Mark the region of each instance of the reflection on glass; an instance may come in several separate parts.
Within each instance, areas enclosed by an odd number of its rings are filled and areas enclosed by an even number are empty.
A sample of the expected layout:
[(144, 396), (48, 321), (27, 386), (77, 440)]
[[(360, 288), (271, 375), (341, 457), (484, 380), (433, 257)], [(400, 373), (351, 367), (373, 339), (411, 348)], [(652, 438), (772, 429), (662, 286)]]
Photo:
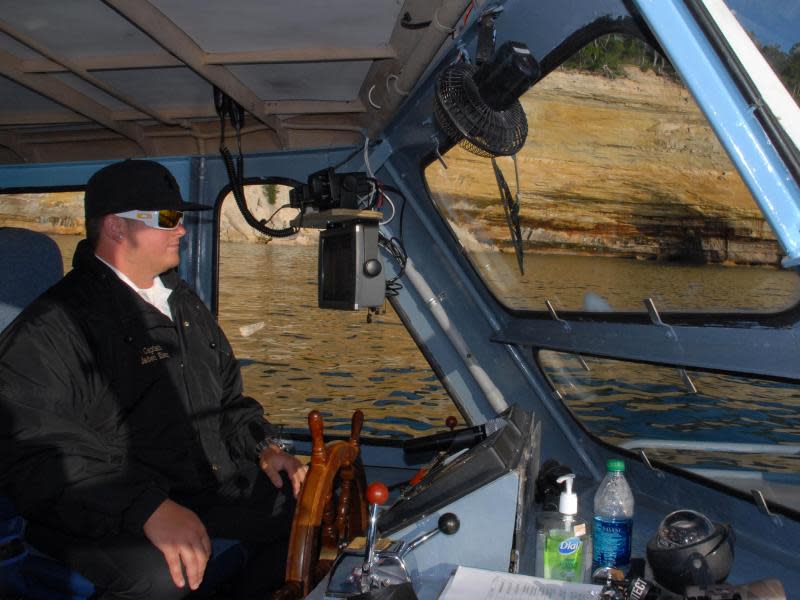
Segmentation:
[(725, 0), (726, 5), (733, 12), (740, 24), (747, 32), (794, 99), (800, 105), (800, 32), (800, 4), (783, 0)]
[[(666, 440), (723, 444), (755, 444), (799, 446), (800, 440), (800, 385), (700, 371), (688, 372), (698, 392), (690, 393), (677, 369), (616, 360), (583, 356), (588, 371), (576, 355), (552, 351), (539, 351), (538, 361), (554, 388), (575, 418), (591, 433), (616, 446), (633, 439)], [(793, 452), (765, 454), (649, 449), (647, 455), (673, 465), (709, 468), (738, 468), (789, 474), (800, 473), (800, 456)]]

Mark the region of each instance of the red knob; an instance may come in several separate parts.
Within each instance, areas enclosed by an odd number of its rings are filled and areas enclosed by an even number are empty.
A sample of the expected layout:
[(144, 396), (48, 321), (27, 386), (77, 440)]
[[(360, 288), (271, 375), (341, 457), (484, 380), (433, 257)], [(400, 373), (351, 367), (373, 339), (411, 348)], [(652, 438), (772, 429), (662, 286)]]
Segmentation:
[(416, 485), (424, 478), (428, 471), (425, 467), (419, 469), (415, 475), (409, 480), (409, 484), (412, 486)]
[(450, 429), (452, 430), (455, 428), (458, 423), (458, 421), (456, 417), (451, 415), (447, 417), (445, 421), (445, 425)]
[(387, 487), (384, 483), (376, 482), (369, 485), (367, 489), (367, 499), (370, 504), (382, 505), (388, 500), (389, 492)]

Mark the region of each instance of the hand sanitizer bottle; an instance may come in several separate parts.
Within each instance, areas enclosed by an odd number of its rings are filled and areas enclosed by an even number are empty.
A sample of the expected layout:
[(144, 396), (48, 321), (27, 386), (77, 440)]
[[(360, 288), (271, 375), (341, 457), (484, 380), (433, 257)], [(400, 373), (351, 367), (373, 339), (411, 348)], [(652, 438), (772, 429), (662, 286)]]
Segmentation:
[(565, 484), (565, 490), (561, 493), (559, 501), (559, 512), (541, 512), (537, 520), (537, 538), (535, 576), (573, 582), (588, 582), (590, 577), (591, 558), (591, 543), (586, 522), (578, 516), (578, 499), (572, 488), (575, 474), (569, 473), (558, 478), (556, 482)]

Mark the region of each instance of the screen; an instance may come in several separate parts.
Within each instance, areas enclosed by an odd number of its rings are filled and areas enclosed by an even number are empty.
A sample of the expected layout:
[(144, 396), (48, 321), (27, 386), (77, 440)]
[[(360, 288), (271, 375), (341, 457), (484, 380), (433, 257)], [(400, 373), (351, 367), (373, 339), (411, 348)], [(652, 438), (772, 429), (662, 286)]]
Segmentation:
[(356, 239), (357, 231), (352, 226), (339, 229), (327, 230), (320, 233), (318, 305), (322, 308), (352, 308), (355, 303), (356, 285)]

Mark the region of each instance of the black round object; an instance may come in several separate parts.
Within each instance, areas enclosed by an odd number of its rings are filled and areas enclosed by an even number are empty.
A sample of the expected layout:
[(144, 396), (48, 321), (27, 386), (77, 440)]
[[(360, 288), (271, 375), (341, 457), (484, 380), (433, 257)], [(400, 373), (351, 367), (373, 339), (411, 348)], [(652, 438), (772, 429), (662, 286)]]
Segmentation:
[(373, 277), (379, 275), (382, 269), (382, 266), (379, 260), (375, 259), (369, 259), (364, 263), (363, 268), (364, 274), (369, 277)]
[(460, 522), (457, 516), (453, 513), (446, 513), (441, 515), (437, 523), (439, 531), (447, 535), (455, 534), (460, 529)]
[(728, 526), (712, 523), (705, 515), (689, 509), (682, 509), (668, 514), (662, 521), (656, 533), (647, 544), (647, 559), (657, 582), (674, 593), (683, 594), (688, 585), (708, 585), (722, 583), (730, 572), (733, 561), (733, 534)]
[(508, 110), (521, 95), (539, 78), (540, 72), (539, 65), (525, 45), (512, 42), (506, 42), (500, 48), (492, 59), (480, 66), (474, 76), (480, 95), (487, 104), (494, 110)]
[(437, 80), (436, 95), (434, 110), (437, 121), (444, 132), (453, 140), (472, 153), (481, 156), (509, 156), (517, 153), (523, 147), (528, 131), (527, 119), (519, 100), (514, 100), (506, 110), (495, 110), (482, 98), (474, 77), (479, 67), (470, 64), (460, 63), (448, 67)]
[(490, 59), (477, 66), (464, 63), (454, 64), (445, 69), (437, 80), (434, 111), (438, 124), (450, 138), (472, 153), (486, 157), (514, 155), (521, 149), (527, 136), (528, 128), (526, 116), (518, 98), (538, 80), (541, 73), (539, 65), (525, 44), (507, 40)]

